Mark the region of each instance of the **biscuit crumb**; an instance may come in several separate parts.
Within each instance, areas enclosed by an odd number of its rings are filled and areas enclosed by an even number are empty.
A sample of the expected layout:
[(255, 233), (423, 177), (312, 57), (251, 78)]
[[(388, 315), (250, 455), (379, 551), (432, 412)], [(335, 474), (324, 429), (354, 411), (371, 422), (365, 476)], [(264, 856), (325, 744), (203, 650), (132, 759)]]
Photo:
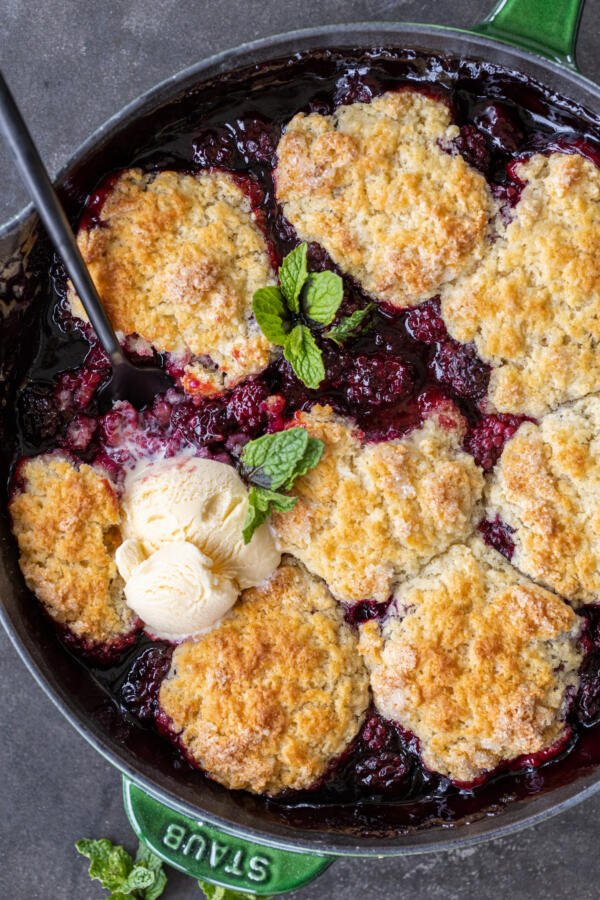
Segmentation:
[(565, 717), (579, 681), (578, 672), (582, 657), (578, 644), (582, 621), (564, 601), (523, 577), (478, 538), (473, 538), (467, 545), (456, 545), (432, 562), (417, 577), (399, 588), (383, 626), (373, 620), (361, 627), (360, 647), (370, 669), (375, 703), (380, 713), (415, 734), (419, 740), (423, 762), (430, 769), (460, 783), (471, 783), (505, 762), (555, 746), (568, 733)]
[(276, 795), (285, 789), (307, 789), (324, 774), (329, 764), (346, 749), (359, 730), (369, 703), (368, 675), (357, 650), (357, 639), (324, 584), (299, 565), (288, 560), (260, 587), (249, 589), (219, 627), (197, 641), (185, 641), (175, 650), (169, 675), (161, 686), (159, 701), (186, 751), (209, 776), (229, 788)]
[[(78, 244), (115, 329), (127, 335), (138, 334), (160, 352), (167, 352), (188, 361), (182, 383), (187, 392), (207, 396), (231, 387), (250, 374), (260, 372), (269, 362), (271, 345), (262, 334), (252, 315), (252, 298), (256, 289), (276, 282), (264, 236), (254, 220), (249, 199), (231, 174), (213, 171), (192, 175), (169, 171), (144, 174), (139, 168), (122, 171), (102, 206), (100, 226), (78, 231)], [(82, 306), (71, 285), (68, 296), (74, 316), (87, 319)]]
[(493, 473), (487, 492), (487, 517), (492, 520), (497, 516), (514, 531), (511, 535), (515, 548), (511, 562), (527, 575), (576, 604), (597, 602), (600, 596), (600, 397), (592, 396), (551, 413), (538, 424), (526, 422), (506, 445)]
[(579, 155), (556, 153), (534, 156), (516, 167), (517, 176), (526, 183), (509, 224), (500, 227), (499, 235), (477, 269), (442, 290), (442, 315), (452, 336), (463, 342), (474, 341), (480, 357), (493, 366), (488, 395), (492, 405), (500, 412), (518, 413), (538, 417), (568, 400), (578, 399), (598, 388), (600, 376), (600, 171), (593, 163)]
[(11, 497), (9, 508), (20, 553), (20, 566), (27, 584), (44, 605), (51, 617), (81, 639), (92, 644), (106, 644), (131, 631), (137, 619), (125, 603), (122, 581), (116, 569), (114, 554), (120, 541), (118, 498), (108, 479), (86, 464), (77, 464), (58, 454), (46, 454), (22, 461), (18, 475), (24, 486)]
[(486, 180), (459, 155), (444, 151), (458, 133), (446, 104), (419, 92), (404, 89), (386, 93), (370, 102), (339, 106), (332, 116), (297, 114), (288, 125), (277, 149), (276, 192), (286, 216), (303, 240), (319, 242), (342, 271), (354, 277), (371, 296), (397, 307), (413, 306), (437, 293), (442, 285), (470, 268), (482, 257), (494, 204)]
[(297, 414), (297, 422), (325, 444), (323, 457), (315, 468), (297, 481), (292, 493), (299, 498), (295, 508), (284, 514), (275, 514), (271, 521), (279, 549), (300, 559), (310, 570), (324, 579), (334, 595), (341, 601), (354, 602), (369, 598), (382, 602), (389, 598), (394, 581), (416, 573), (420, 566), (455, 542), (466, 539), (475, 527), (484, 482), (482, 473), (471, 456), (460, 449), (466, 425), (459, 413), (444, 410), (443, 421), (434, 415), (402, 439), (364, 445), (350, 421), (334, 414), (331, 407), (315, 406), (310, 412)]

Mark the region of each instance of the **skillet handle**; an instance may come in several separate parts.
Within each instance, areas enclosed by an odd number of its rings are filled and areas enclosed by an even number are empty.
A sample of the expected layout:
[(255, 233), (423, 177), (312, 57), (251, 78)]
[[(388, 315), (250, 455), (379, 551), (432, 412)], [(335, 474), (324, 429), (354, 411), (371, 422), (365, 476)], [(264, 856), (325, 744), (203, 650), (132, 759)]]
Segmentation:
[(214, 826), (193, 820), (170, 808), (140, 788), (127, 777), (123, 775), (123, 793), (125, 810), (134, 832), (153, 852), (170, 865), (196, 879), (237, 891), (253, 893), (259, 896), (277, 894), (295, 889), (314, 879), (329, 866), (334, 858), (272, 848), (228, 834)]
[(495, 8), (485, 20), (472, 30), (484, 35), (534, 52), (577, 70), (575, 52), (577, 35), (581, 13), (585, 0), (499, 0)]

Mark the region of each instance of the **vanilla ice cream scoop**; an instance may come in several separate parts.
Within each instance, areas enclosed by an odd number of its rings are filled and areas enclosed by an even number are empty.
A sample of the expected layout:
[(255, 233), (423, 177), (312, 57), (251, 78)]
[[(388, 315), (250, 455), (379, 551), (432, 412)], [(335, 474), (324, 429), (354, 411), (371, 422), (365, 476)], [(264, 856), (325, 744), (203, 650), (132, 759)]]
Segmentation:
[(125, 598), (154, 635), (175, 640), (201, 633), (214, 625), (235, 602), (240, 591), (259, 584), (277, 568), (280, 558), (268, 526), (264, 524), (256, 530), (249, 544), (244, 544), (242, 531), (248, 508), (248, 491), (234, 468), (218, 461), (190, 457), (175, 457), (138, 465), (126, 478), (122, 506), (122, 531), (124, 539), (116, 554), (117, 566), (126, 583)]
[(230, 578), (213, 572), (210, 559), (189, 542), (173, 542), (165, 544), (137, 566), (126, 583), (125, 594), (127, 603), (146, 624), (154, 636), (169, 640), (177, 640), (184, 636), (196, 635), (213, 627), (234, 604), (240, 591)]

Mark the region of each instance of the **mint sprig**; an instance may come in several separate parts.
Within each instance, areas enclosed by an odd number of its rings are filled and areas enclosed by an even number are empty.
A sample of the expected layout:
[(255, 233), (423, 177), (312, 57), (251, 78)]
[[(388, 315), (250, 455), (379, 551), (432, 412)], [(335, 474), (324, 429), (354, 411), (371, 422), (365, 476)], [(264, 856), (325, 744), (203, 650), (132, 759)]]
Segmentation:
[(286, 512), (292, 509), (296, 504), (298, 498), (253, 485), (250, 489), (248, 497), (249, 501), (249, 508), (242, 532), (245, 544), (249, 543), (256, 529), (275, 511)]
[(284, 356), (291, 365), (298, 378), (308, 387), (312, 389), (317, 389), (325, 375), (325, 370), (321, 351), (308, 327), (299, 323), (292, 330), (283, 345)]
[(321, 325), (327, 325), (331, 323), (343, 299), (343, 287), (342, 278), (330, 270), (308, 275), (304, 300), (304, 310), (309, 319)]
[(167, 880), (161, 860), (144, 845), (140, 843), (135, 861), (121, 845), (115, 845), (108, 839), (93, 840), (89, 839), (82, 839), (75, 844), (77, 851), (90, 860), (89, 873), (91, 879), (100, 881), (101, 886), (112, 892), (105, 900), (122, 900), (133, 897), (139, 900), (157, 900), (163, 893)]
[(241, 455), (242, 471), (251, 484), (247, 517), (243, 529), (244, 543), (249, 543), (255, 530), (261, 525), (273, 511), (287, 512), (295, 506), (297, 499), (279, 491), (279, 487), (284, 491), (291, 490), (296, 479), (305, 474), (317, 465), (323, 453), (324, 445), (319, 439), (311, 437), (303, 427), (294, 427), (286, 430), (263, 436), (246, 444)]
[(291, 320), (289, 312), (280, 289), (274, 286), (267, 286), (256, 291), (253, 298), (253, 311), (256, 321), (266, 338), (274, 344), (281, 345), (285, 343), (287, 335), (291, 329)]
[(371, 302), (364, 307), (343, 318), (339, 323), (324, 333), (324, 336), (341, 346), (348, 340), (359, 336), (367, 332), (373, 325), (373, 318), (372, 314), (375, 309), (375, 304)]
[(316, 389), (326, 375), (321, 351), (311, 331), (311, 326), (323, 326), (331, 324), (343, 300), (343, 282), (339, 275), (330, 271), (309, 274), (307, 264), (307, 243), (302, 243), (285, 257), (279, 270), (280, 287), (270, 286), (256, 290), (253, 299), (253, 312), (257, 323), (269, 341), (283, 348), (284, 355), (299, 379), (309, 388)]
[(300, 312), (300, 294), (308, 277), (307, 260), (307, 243), (302, 243), (285, 257), (279, 270), (279, 278), (281, 291), (291, 312), (296, 313)]

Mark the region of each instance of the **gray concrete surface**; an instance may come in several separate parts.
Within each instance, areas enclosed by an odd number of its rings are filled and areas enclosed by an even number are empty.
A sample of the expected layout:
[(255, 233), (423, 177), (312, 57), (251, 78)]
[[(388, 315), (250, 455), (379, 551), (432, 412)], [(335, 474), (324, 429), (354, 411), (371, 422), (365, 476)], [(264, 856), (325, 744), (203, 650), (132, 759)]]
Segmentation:
[[(435, 21), (459, 25), (471, 25), (490, 9), (493, 0), (353, 0), (347, 3), (336, 0), (157, 0), (55, 0), (0, 0), (0, 60), (52, 170), (56, 171), (78, 143), (122, 105), (163, 78), (209, 54), (249, 39), (304, 26), (342, 21), (381, 20)], [(0, 900), (98, 900), (103, 891), (87, 879), (85, 861), (72, 850), (74, 841), (83, 836), (107, 836), (133, 847), (133, 839), (121, 807), (119, 776), (72, 729), (34, 683), (4, 635), (0, 633), (0, 771), (3, 780), (0, 789)], [(379, 862), (355, 860), (336, 862), (320, 880), (289, 898), (393, 900), (409, 896), (414, 900), (489, 900), (534, 900), (538, 898), (594, 900), (600, 896), (600, 854), (597, 850), (600, 796), (534, 829), (466, 851)], [(580, 45), (580, 61), (586, 74), (600, 79), (600, 0), (587, 0)], [(23, 206), (24, 195), (0, 147), (0, 222)], [(165, 900), (187, 900), (202, 896), (192, 881), (173, 872)]]

